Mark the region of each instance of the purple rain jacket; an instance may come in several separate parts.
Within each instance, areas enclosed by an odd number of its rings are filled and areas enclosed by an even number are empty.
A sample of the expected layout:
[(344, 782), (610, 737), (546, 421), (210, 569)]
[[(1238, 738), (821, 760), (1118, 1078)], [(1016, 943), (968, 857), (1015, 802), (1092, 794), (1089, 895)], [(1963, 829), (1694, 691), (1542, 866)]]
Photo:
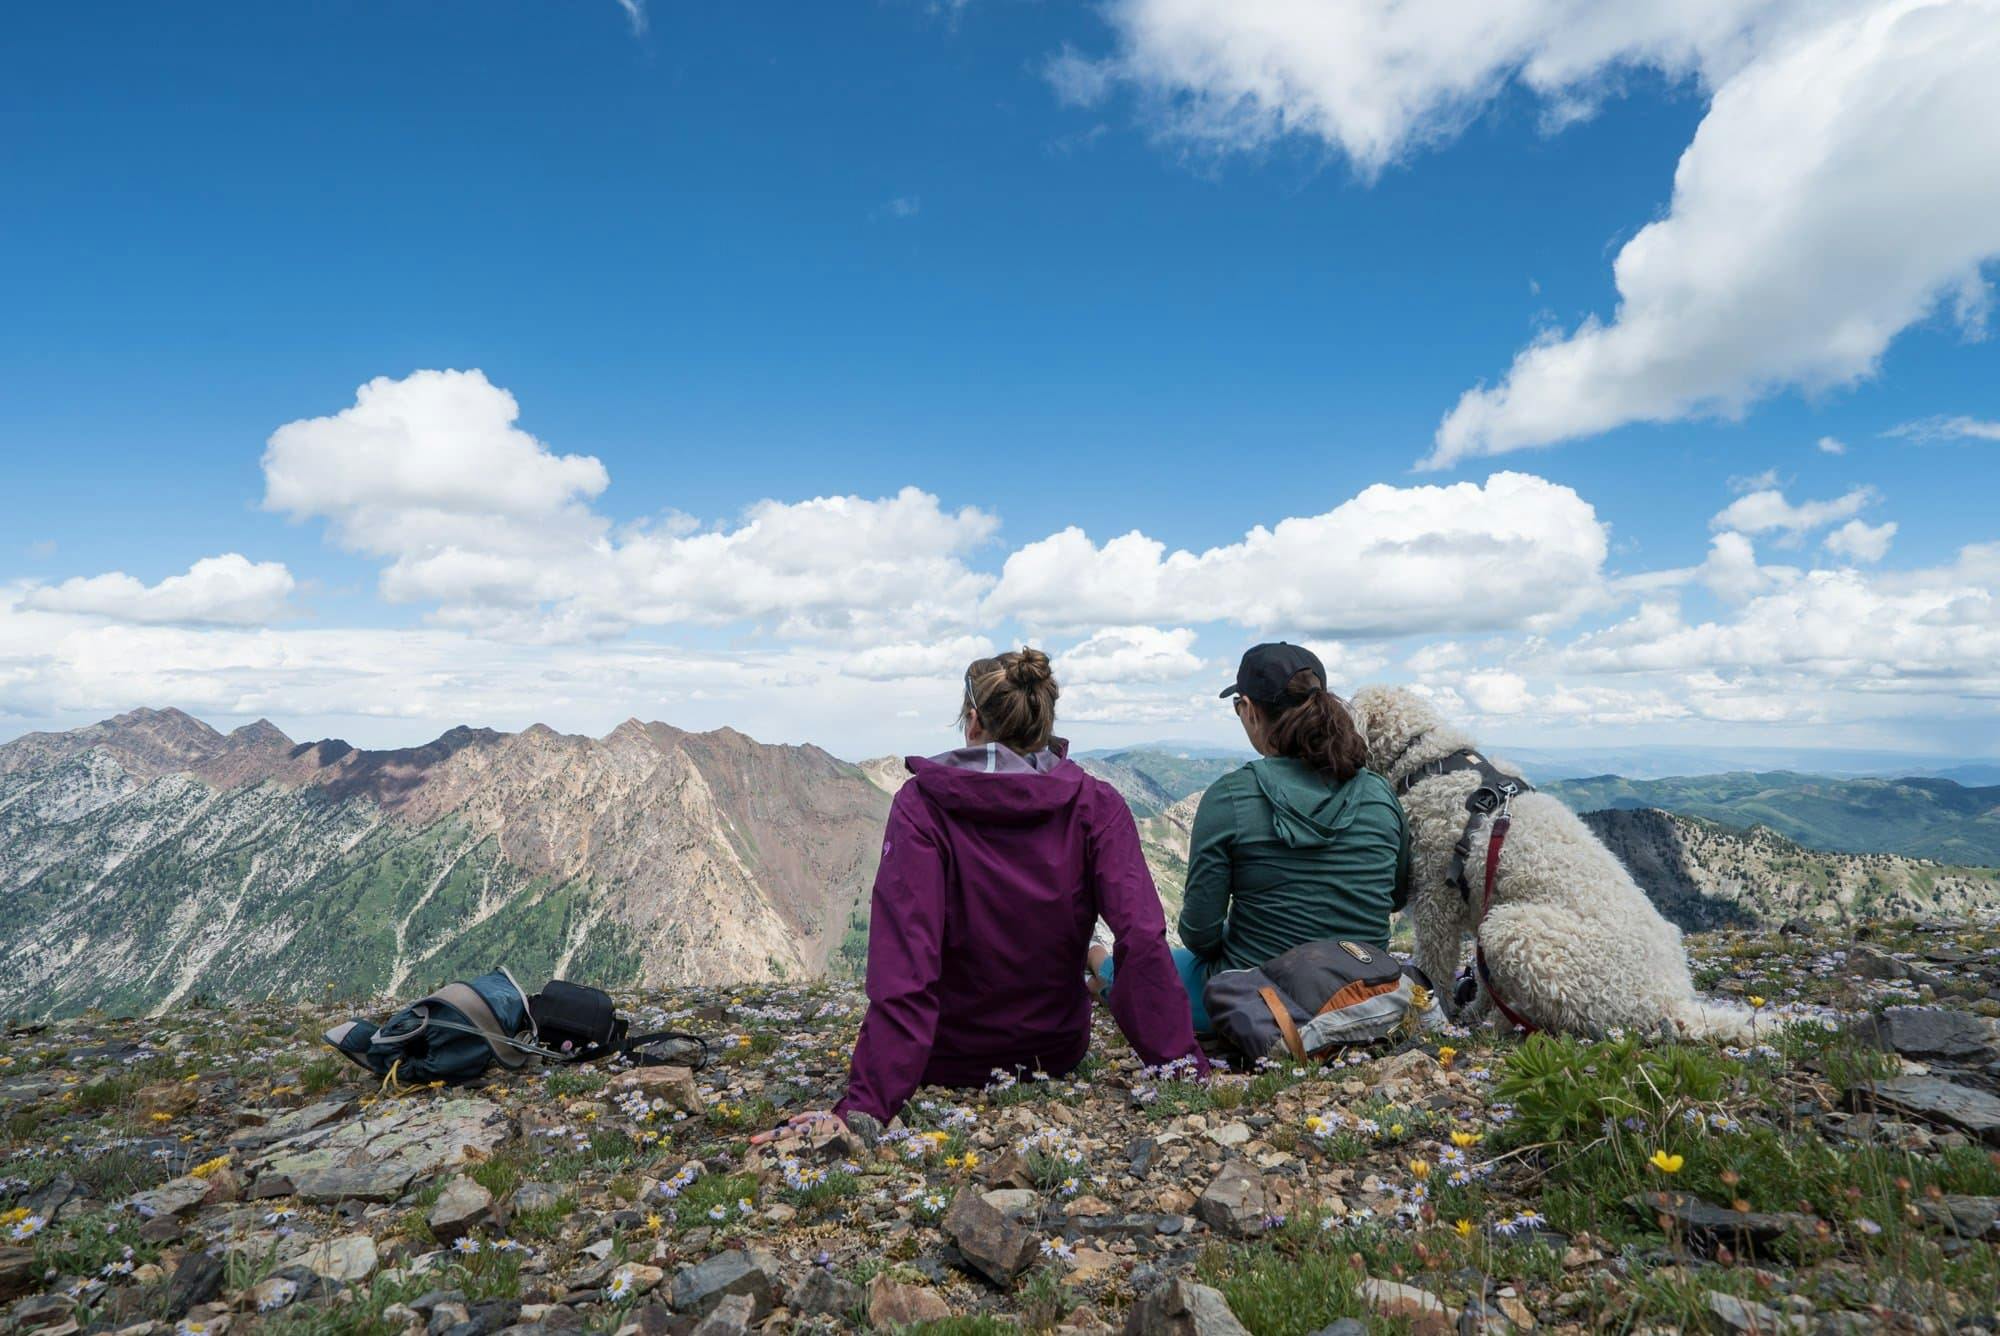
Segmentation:
[(1167, 948), (1163, 911), (1140, 847), (1133, 817), (1119, 793), (1065, 758), (1066, 744), (1057, 739), (1053, 749), (1026, 758), (995, 744), (905, 761), (912, 775), (892, 803), (872, 898), (866, 990), (870, 1003), (853, 1056), (847, 1094), (834, 1111), (842, 1116), (859, 1109), (887, 1123), (922, 1082), (957, 1087), (982, 1086), (995, 1068), (1066, 1074), (1085, 1056), (1090, 1036), (1091, 999), (1084, 986), (1092, 928), (1101, 915), (1115, 933), (1116, 986), (1109, 999), (1114, 1018), (1144, 1062), (1156, 1065), (1191, 1055), (1207, 1070), (1193, 1035), (1189, 1003)]

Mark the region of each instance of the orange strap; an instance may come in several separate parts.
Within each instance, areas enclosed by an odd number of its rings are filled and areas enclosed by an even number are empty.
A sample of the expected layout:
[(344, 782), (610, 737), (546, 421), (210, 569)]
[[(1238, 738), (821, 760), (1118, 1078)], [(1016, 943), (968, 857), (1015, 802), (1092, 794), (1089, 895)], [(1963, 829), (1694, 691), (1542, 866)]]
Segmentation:
[(1259, 994), (1269, 1009), (1289, 1050), (1297, 1061), (1304, 1063), (1309, 1061), (1302, 1039), (1290, 1015), (1289, 1010), (1274, 988), (1268, 986), (1259, 989)]

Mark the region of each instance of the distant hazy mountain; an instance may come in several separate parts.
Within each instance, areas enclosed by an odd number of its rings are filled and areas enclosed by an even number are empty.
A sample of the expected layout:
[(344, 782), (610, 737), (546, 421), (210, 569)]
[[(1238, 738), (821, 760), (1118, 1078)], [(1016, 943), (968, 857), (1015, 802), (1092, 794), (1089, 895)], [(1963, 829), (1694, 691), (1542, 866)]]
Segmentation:
[(830, 964), (872, 879), (889, 797), (860, 770), (811, 747), (766, 746), (730, 729), (700, 734), (631, 720), (601, 739), (563, 735), (539, 725), (517, 734), (458, 727), (422, 748), (363, 752), (337, 740), (296, 744), (264, 721), (225, 735), (176, 710), (140, 710), (72, 732), (25, 735), (0, 750), (0, 1015), (154, 1006), (198, 991), (224, 998), (336, 985), (351, 992), (409, 992), (506, 963), (529, 982), (557, 972), (595, 982), (665, 984), (818, 974)]
[(1603, 810), (1582, 817), (1624, 863), (1666, 917), (1689, 929), (1780, 923), (1793, 917), (1833, 923), (1898, 917), (1955, 918), (2000, 907), (2000, 870), (1945, 865), (1891, 854), (1843, 854), (1807, 849), (1767, 830), (1744, 831), (1696, 818), (1653, 810)]
[(1974, 866), (2000, 866), (2000, 787), (1969, 788), (1945, 779), (1841, 779), (1787, 772), (1721, 774), (1676, 779), (1634, 780), (1608, 775), (1543, 784), (1543, 788), (1578, 810), (1656, 808), (1705, 818), (1734, 827), (1762, 826), (1812, 849), (1892, 854)]
[(1959, 756), (1849, 749), (1771, 748), (1716, 748), (1649, 746), (1573, 749), (1494, 744), (1493, 750), (1529, 770), (1535, 782), (1614, 775), (1635, 779), (1655, 779), (1735, 773), (1784, 771), (1847, 778), (1938, 777), (1964, 784), (2000, 784), (2000, 761), (1972, 760)]
[(1084, 769), (1113, 785), (1123, 794), (1136, 815), (1142, 818), (1158, 815), (1191, 794), (1198, 793), (1214, 781), (1252, 758), (1249, 752), (1215, 748), (1175, 748), (1163, 745), (1132, 749), (1083, 753), (1075, 758)]

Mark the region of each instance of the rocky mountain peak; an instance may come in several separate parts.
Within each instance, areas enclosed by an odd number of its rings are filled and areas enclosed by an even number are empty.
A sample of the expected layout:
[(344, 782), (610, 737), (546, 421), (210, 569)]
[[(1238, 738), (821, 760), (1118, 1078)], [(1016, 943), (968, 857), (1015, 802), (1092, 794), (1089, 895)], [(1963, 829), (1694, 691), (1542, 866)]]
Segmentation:
[(236, 747), (279, 748), (289, 750), (293, 744), (292, 740), (268, 719), (261, 718), (234, 730), (226, 737), (229, 744)]

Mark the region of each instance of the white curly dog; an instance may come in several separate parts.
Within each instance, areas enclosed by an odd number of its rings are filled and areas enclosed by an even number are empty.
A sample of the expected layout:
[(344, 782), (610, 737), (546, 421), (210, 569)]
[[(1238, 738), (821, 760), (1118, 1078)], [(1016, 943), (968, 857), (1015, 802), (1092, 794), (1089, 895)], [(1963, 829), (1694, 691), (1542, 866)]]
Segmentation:
[[(1350, 711), (1369, 748), (1371, 764), (1398, 790), (1411, 826), (1413, 857), (1410, 911), (1414, 920), (1417, 964), (1448, 1000), (1460, 964), (1463, 936), (1477, 932), (1494, 988), (1510, 1009), (1537, 1027), (1601, 1038), (1613, 1029), (1735, 1040), (1751, 1033), (1750, 1011), (1702, 1000), (1694, 990), (1680, 930), (1661, 916), (1621, 863), (1564, 804), (1547, 795), (1526, 792), (1510, 800), (1511, 829), (1503, 842), (1490, 910), (1479, 919), (1492, 816), (1482, 821), (1464, 863), (1469, 896), (1452, 883), (1453, 848), (1467, 827), (1467, 800), (1484, 782), (1476, 769), (1440, 769), (1455, 753), (1475, 751), (1471, 738), (1452, 727), (1420, 696), (1404, 688), (1360, 688), (1350, 700)], [(1454, 1018), (1469, 1025), (1487, 1017), (1493, 1003), (1484, 982), (1475, 1001)], [(1497, 769), (1518, 776), (1520, 771), (1494, 760)]]

